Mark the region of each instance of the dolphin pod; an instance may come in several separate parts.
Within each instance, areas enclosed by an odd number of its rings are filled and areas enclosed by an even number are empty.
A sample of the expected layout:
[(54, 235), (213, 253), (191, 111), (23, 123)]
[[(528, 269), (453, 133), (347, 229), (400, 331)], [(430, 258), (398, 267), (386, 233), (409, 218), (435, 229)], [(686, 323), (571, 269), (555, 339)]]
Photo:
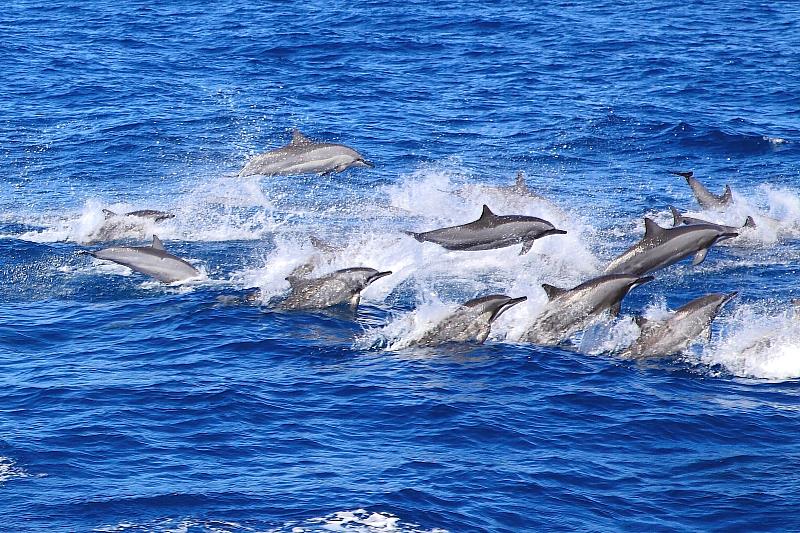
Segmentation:
[[(701, 264), (714, 244), (737, 236), (741, 229), (756, 226), (749, 216), (741, 228), (717, 224), (683, 215), (670, 205), (675, 227), (663, 228), (648, 218), (644, 218), (645, 234), (639, 241), (610, 262), (602, 274), (568, 289), (542, 284), (548, 300), (543, 309), (524, 329), (519, 341), (542, 345), (559, 345), (603, 315), (618, 316), (623, 300), (631, 290), (654, 279), (650, 274), (694, 255), (693, 265)], [(278, 307), (287, 310), (312, 310), (347, 304), (354, 310), (358, 307), (362, 292), (374, 282), (393, 273), (359, 266), (337, 270), (320, 276), (311, 276), (324, 259), (342, 250), (311, 236), (316, 256), (296, 268), (286, 277), (290, 290)], [(497, 215), (484, 203), (479, 219), (468, 223), (421, 232), (403, 232), (421, 242), (432, 242), (452, 251), (485, 251), (521, 244), (520, 256), (529, 252), (537, 238), (567, 233), (542, 218), (523, 215)], [(647, 321), (638, 317), (640, 336), (620, 355), (630, 359), (661, 357), (684, 350), (701, 335), (709, 335), (711, 323), (721, 309), (736, 293), (707, 294), (680, 307), (666, 321)], [(339, 172), (351, 167), (374, 166), (359, 153), (346, 145), (313, 141), (294, 129), (291, 143), (254, 157), (237, 173), (241, 177), (256, 175), (271, 176)], [(467, 300), (412, 343), (418, 346), (433, 346), (453, 342), (483, 343), (488, 337), (495, 320), (509, 309), (526, 301), (528, 296), (511, 297), (500, 293)], [(154, 234), (151, 246), (120, 246), (85, 252), (100, 260), (112, 261), (165, 283), (179, 282), (200, 276), (200, 272), (190, 263), (166, 251), (160, 239)], [(733, 202), (730, 185), (720, 197), (713, 194), (694, 177), (693, 172), (672, 172), (685, 178), (700, 205), (706, 208), (721, 209)], [(119, 214), (103, 209), (108, 222), (140, 220), (154, 223), (173, 218), (172, 214), (154, 210), (141, 210)], [(547, 201), (528, 187), (521, 170), (512, 186), (486, 187), (488, 193), (496, 192), (534, 201)], [(222, 302), (246, 303), (260, 300), (260, 293), (254, 292), (242, 297), (221, 298)]]
[(522, 243), (520, 255), (527, 253), (531, 248), (535, 240), (549, 235), (566, 234), (564, 230), (557, 229), (549, 222), (540, 218), (520, 215), (495, 215), (488, 206), (483, 205), (482, 215), (476, 220), (466, 224), (438, 229), (419, 233), (405, 232), (420, 242), (433, 242), (449, 250), (472, 251), (477, 251), (501, 248)]
[(238, 177), (244, 177), (253, 175), (276, 176), (296, 175), (312, 173), (323, 174), (334, 172), (341, 172), (351, 167), (373, 167), (373, 164), (352, 148), (340, 144), (316, 142), (311, 140), (298, 130), (294, 130), (291, 142), (284, 146), (253, 157), (238, 173)]

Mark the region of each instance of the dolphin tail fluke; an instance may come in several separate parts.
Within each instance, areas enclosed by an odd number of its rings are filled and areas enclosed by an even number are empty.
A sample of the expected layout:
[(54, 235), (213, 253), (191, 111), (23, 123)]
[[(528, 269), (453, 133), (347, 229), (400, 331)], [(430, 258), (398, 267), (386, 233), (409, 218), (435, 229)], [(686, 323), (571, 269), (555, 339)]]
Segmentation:
[(747, 216), (746, 220), (743, 226), (745, 228), (755, 228), (756, 224), (752, 216)]
[(693, 171), (670, 171), (670, 174), (682, 177), (688, 180), (689, 179), (693, 177)]

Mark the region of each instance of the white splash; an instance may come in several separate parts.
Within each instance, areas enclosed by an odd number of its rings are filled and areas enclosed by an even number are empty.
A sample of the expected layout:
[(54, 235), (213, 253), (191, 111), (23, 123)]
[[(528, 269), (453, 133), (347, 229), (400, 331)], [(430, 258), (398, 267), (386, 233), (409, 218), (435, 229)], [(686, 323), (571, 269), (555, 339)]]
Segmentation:
[(115, 525), (107, 525), (96, 528), (92, 531), (104, 533), (142, 532), (175, 533), (186, 533), (190, 531), (201, 531), (205, 533), (238, 533), (242, 532), (263, 533), (318, 533), (327, 532), (358, 533), (448, 533), (447, 530), (438, 528), (426, 529), (416, 524), (402, 521), (400, 518), (389, 513), (368, 511), (363, 509), (340, 511), (326, 516), (288, 522), (279, 526), (266, 529), (258, 529), (233, 522), (219, 520), (186, 518), (180, 519), (164, 518), (141, 524), (126, 521)]
[[(265, 195), (259, 182), (254, 179), (204, 178), (199, 184), (192, 184), (175, 196), (159, 198), (151, 203), (140, 201), (136, 203), (109, 203), (100, 198), (87, 199), (78, 212), (34, 214), (24, 217), (25, 224), (45, 228), (22, 233), (18, 238), (35, 242), (73, 242), (81, 244), (101, 243), (111, 240), (134, 240), (149, 241), (154, 233), (164, 240), (203, 241), (252, 240), (263, 238), (285, 222), (274, 219), (272, 203)], [(174, 214), (174, 218), (158, 222), (136, 217), (116, 217), (107, 219), (102, 209), (120, 213), (155, 208)]]
[(794, 309), (784, 309), (779, 315), (770, 310), (772, 301), (759, 304), (745, 304), (737, 306), (736, 312), (722, 324), (719, 340), (702, 351), (700, 358), (701, 362), (707, 365), (720, 365), (733, 375), (741, 377), (777, 380), (787, 380), (800, 378), (800, 319)]
[(447, 533), (447, 530), (437, 528), (425, 529), (416, 524), (403, 522), (400, 518), (389, 513), (373, 512), (362, 509), (358, 509), (350, 511), (340, 511), (324, 517), (310, 519), (304, 522), (290, 525), (291, 529), (275, 529), (274, 533), (289, 531), (293, 533), (310, 533), (328, 531), (351, 533)]
[(0, 456), (0, 486), (9, 480), (16, 478), (21, 478), (30, 477), (30, 474), (24, 469), (18, 466), (14, 460), (6, 457)]

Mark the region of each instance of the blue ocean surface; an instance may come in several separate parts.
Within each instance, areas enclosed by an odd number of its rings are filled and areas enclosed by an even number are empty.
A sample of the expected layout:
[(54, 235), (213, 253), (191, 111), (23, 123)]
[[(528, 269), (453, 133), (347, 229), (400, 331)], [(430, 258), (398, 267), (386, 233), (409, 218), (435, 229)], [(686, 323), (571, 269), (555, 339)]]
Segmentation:
[[(800, 531), (800, 326), (791, 300), (800, 297), (800, 8), (795, 2), (568, 1), (551, 3), (450, 1), (274, 2), (10, 1), (0, 20), (0, 532), (243, 532)], [(751, 215), (757, 226), (714, 247), (699, 266), (689, 259), (654, 273), (655, 281), (631, 291), (618, 318), (603, 317), (559, 347), (543, 347), (519, 341), (547, 305), (542, 283), (569, 288), (600, 274), (608, 262), (643, 237), (645, 216), (671, 227), (670, 204), (688, 215), (738, 227)], [(711, 335), (674, 356), (641, 363), (619, 357), (638, 334), (635, 315), (658, 319), (706, 292), (739, 292), (712, 323)], [(486, 203), (496, 214), (532, 214), (569, 232), (539, 240), (522, 256), (518, 246), (475, 252), (450, 251), (404, 234), (473, 221)], [(143, 246), (157, 233), (169, 250), (201, 270), (198, 279), (170, 285), (77, 252), (105, 247), (103, 211), (168, 210), (175, 218), (118, 228), (113, 244)], [(250, 157), (288, 143), (295, 128), (313, 139), (350, 145), (376, 165), (325, 175), (235, 177)], [(306, 263), (319, 275), (353, 266), (394, 272), (365, 289), (359, 310), (282, 311), (274, 305), (289, 293), (288, 274)], [(492, 292), (528, 298), (498, 318), (486, 343), (419, 348), (412, 342), (463, 301)], [(716, 195), (730, 184), (735, 202), (726, 210), (702, 209), (684, 180), (670, 171), (691, 171)], [(519, 170), (537, 197), (508, 193)], [(333, 249), (322, 255), (310, 241), (313, 235)], [(253, 287), (261, 290), (256, 305), (243, 300)]]

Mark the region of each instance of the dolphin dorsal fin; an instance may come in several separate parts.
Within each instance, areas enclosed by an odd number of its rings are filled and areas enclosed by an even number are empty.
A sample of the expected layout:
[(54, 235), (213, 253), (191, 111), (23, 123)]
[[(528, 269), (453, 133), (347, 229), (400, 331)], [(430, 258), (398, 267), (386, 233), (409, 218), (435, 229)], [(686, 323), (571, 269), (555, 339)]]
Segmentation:
[(520, 170), (516, 175), (515, 184), (515, 188), (520, 191), (526, 191), (527, 189), (524, 172)]
[(725, 189), (720, 199), (724, 204), (727, 204), (731, 202), (732, 198), (732, 191), (729, 184), (726, 184)]
[(541, 285), (547, 296), (549, 301), (551, 301), (560, 295), (566, 293), (567, 289), (560, 288), (546, 283)]
[(660, 227), (657, 223), (648, 217), (645, 217), (644, 221), (645, 223), (645, 238), (654, 237), (664, 231), (664, 228)]
[(153, 249), (165, 251), (164, 245), (158, 236), (154, 234), (151, 246)]
[(298, 129), (292, 129), (292, 136), (291, 145), (300, 145), (309, 144), (313, 142), (306, 136)]
[(748, 228), (755, 228), (756, 224), (752, 216), (747, 216), (745, 223), (744, 223), (743, 227)]
[(487, 205), (484, 204), (482, 210), (481, 216), (480, 216), (479, 220), (487, 220), (492, 218), (496, 216), (490, 209)]
[(102, 213), (104, 214), (105, 219), (107, 219), (113, 217), (117, 215), (116, 213), (110, 210), (106, 209), (102, 209)]
[(678, 226), (683, 222), (683, 218), (680, 212), (674, 206), (670, 205), (669, 208), (673, 217), (673, 226)]
[(635, 324), (641, 329), (639, 330), (643, 330), (644, 328), (650, 321), (646, 318), (642, 316), (635, 316), (634, 319)]

